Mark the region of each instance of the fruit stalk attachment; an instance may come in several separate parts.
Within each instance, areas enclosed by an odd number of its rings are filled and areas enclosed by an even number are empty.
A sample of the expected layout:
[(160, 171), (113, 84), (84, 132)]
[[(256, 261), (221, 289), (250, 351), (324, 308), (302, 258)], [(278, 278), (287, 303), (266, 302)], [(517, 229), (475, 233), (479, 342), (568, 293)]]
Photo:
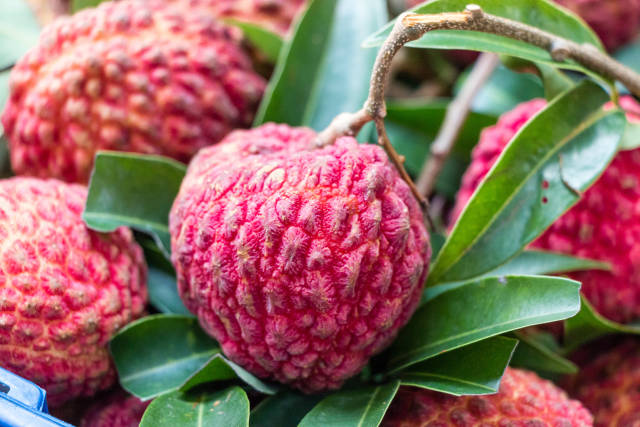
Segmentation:
[[(471, 4), (462, 12), (456, 12), (436, 14), (421, 14), (407, 13), (399, 17), (392, 31), (380, 49), (372, 73), (369, 96), (362, 109), (355, 113), (341, 114), (317, 137), (316, 146), (321, 147), (331, 144), (340, 136), (357, 134), (366, 123), (374, 120), (378, 134), (378, 141), (384, 148), (417, 199), (426, 209), (427, 203), (426, 194), (418, 189), (409, 176), (404, 167), (404, 158), (395, 151), (388, 138), (384, 124), (386, 114), (385, 95), (393, 58), (404, 45), (421, 37), (429, 31), (438, 30), (456, 30), (475, 31), (494, 34), (526, 42), (549, 51), (554, 61), (563, 61), (570, 59), (607, 78), (619, 81), (635, 95), (640, 97), (640, 75), (607, 55), (591, 44), (580, 44), (528, 25), (515, 21), (485, 13), (480, 6)], [(435, 170), (423, 170), (424, 174), (430, 176), (431, 181), (435, 180), (447, 156), (437, 155), (428, 167)], [(438, 148), (443, 153), (451, 152), (451, 146)], [(421, 187), (428, 190), (434, 185), (428, 182)], [(455, 138), (449, 138), (449, 144), (453, 144)]]

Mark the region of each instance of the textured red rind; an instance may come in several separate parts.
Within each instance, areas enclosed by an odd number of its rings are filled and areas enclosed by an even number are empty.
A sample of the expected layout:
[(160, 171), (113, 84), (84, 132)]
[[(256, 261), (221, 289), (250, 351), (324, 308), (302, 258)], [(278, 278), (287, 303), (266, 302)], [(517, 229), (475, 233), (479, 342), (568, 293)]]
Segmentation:
[[(612, 271), (588, 271), (572, 273), (568, 275), (582, 283), (582, 291), (599, 313), (612, 320), (625, 323), (640, 318), (640, 149), (619, 152), (601, 177), (583, 196), (579, 202), (552, 225), (545, 233), (532, 243), (533, 247), (609, 262), (612, 266)], [(484, 130), (472, 156), (472, 161), (463, 179), (452, 217), (457, 218), (506, 145), (524, 124), (546, 105), (545, 100), (534, 100), (523, 104), (502, 116), (496, 125)], [(640, 121), (640, 106), (630, 97), (622, 97), (621, 104), (630, 120)]]
[(79, 427), (138, 427), (145, 411), (151, 401), (144, 402), (134, 396), (129, 395), (124, 392), (120, 391), (114, 393), (105, 400), (99, 401), (92, 405), (82, 419)]
[(90, 395), (113, 384), (116, 379), (107, 348), (108, 341), (116, 331), (142, 314), (147, 300), (146, 271), (142, 250), (134, 241), (130, 230), (122, 227), (111, 233), (97, 233), (86, 228), (81, 217), (86, 195), (86, 188), (57, 181), (28, 178), (13, 178), (0, 182), (0, 365), (42, 386), (47, 392), (49, 404), (55, 406), (75, 397)]
[(70, 182), (87, 182), (96, 150), (112, 150), (159, 154), (187, 162), (201, 147), (219, 142), (230, 130), (250, 125), (265, 87), (265, 80), (254, 71), (250, 60), (241, 47), (241, 33), (237, 29), (217, 23), (212, 14), (197, 8), (190, 9), (179, 1), (145, 0), (125, 0), (117, 2), (108, 2), (57, 21), (44, 29), (38, 45), (27, 53), (15, 66), (10, 75), (10, 96), (1, 120), (9, 143), (12, 168), (17, 174), (58, 178)]
[[(640, 31), (640, 0), (554, 0), (555, 2), (582, 17), (601, 39), (607, 50), (612, 51), (626, 44), (636, 37)], [(406, 0), (407, 8), (412, 8), (424, 2), (424, 0)]]
[(636, 338), (630, 338), (606, 353), (592, 359), (581, 368), (580, 372), (567, 383), (567, 388), (573, 397), (580, 400), (593, 414), (596, 427), (634, 427), (640, 425), (640, 340)]
[(578, 401), (570, 400), (564, 392), (549, 381), (543, 380), (533, 373), (521, 370), (507, 368), (501, 383), (499, 393), (493, 395), (456, 397), (423, 389), (404, 387), (400, 389), (382, 423), (382, 427), (445, 427), (449, 426), (466, 427), (492, 427), (584, 427), (594, 425), (590, 413)]
[(252, 131), (236, 131), (219, 145), (202, 150), (193, 160), (170, 215), (173, 261), (177, 271), (179, 291), (187, 307), (197, 315), (203, 328), (219, 341), (225, 354), (234, 361), (260, 377), (272, 378), (307, 392), (338, 388), (345, 380), (360, 371), (370, 357), (387, 346), (417, 307), (428, 268), (430, 246), (420, 207), (382, 149), (373, 145), (360, 145), (352, 138), (341, 138), (332, 146), (315, 150), (310, 149), (317, 134), (309, 129), (268, 124)]

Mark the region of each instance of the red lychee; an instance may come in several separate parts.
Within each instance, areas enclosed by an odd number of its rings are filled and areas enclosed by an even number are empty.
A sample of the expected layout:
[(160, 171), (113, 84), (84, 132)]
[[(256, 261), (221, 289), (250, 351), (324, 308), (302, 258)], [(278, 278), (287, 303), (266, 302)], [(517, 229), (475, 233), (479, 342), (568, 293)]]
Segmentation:
[(134, 241), (130, 230), (123, 228), (108, 234), (91, 231), (84, 225), (81, 216), (86, 196), (86, 188), (57, 181), (28, 178), (14, 178), (0, 181), (0, 319), (0, 365), (38, 384), (46, 390), (50, 405), (55, 406), (75, 397), (90, 395), (113, 384), (115, 380), (115, 372), (111, 364), (107, 344), (116, 331), (142, 314), (147, 300), (146, 269), (141, 248)]
[(125, 0), (103, 3), (97, 8), (84, 10), (70, 17), (61, 18), (43, 30), (39, 44), (25, 55), (12, 70), (10, 80), (11, 93), (1, 120), (9, 143), (12, 168), (16, 174), (58, 178), (71, 182), (87, 182), (97, 150), (113, 150), (160, 154), (187, 162), (199, 148), (219, 142), (230, 130), (250, 125), (265, 86), (265, 80), (254, 71), (250, 60), (241, 47), (241, 31), (221, 24), (212, 15), (197, 8), (191, 9), (178, 1), (148, 0)]
[(568, 382), (567, 387), (571, 395), (582, 402), (592, 413), (597, 427), (631, 427), (640, 426), (640, 340), (636, 338), (629, 338), (612, 349), (590, 361)]
[(512, 426), (584, 427), (594, 425), (590, 413), (578, 401), (570, 400), (564, 392), (549, 381), (543, 380), (533, 373), (521, 370), (507, 368), (498, 393), (493, 395), (456, 397), (423, 389), (406, 387), (400, 389), (382, 423), (383, 427), (407, 427), (422, 426), (426, 427), (465, 426), (501, 427)]
[(260, 377), (275, 379), (307, 392), (337, 388), (348, 378), (359, 372), (370, 357), (387, 346), (417, 307), (427, 270), (430, 251), (428, 236), (419, 205), (380, 147), (373, 145), (360, 145), (352, 138), (339, 138), (333, 146), (312, 150), (316, 134), (310, 129), (268, 124), (254, 130), (234, 132), (220, 144), (200, 151), (192, 162), (170, 215), (173, 261), (177, 272), (179, 291), (187, 307), (198, 316), (202, 327), (217, 340), (228, 357)]
[(119, 391), (114, 393), (105, 400), (101, 400), (92, 405), (82, 419), (80, 427), (138, 427), (145, 411), (151, 401), (144, 402), (134, 396), (129, 395), (122, 391)]
[[(554, 223), (545, 233), (532, 243), (533, 247), (609, 262), (612, 266), (612, 271), (587, 271), (571, 273), (571, 277), (582, 283), (582, 291), (599, 313), (612, 320), (626, 323), (640, 317), (640, 149), (619, 152), (603, 174), (578, 203)], [(496, 125), (484, 130), (476, 147), (473, 152), (471, 164), (464, 176), (452, 217), (457, 218), (474, 192), (508, 143), (522, 126), (547, 104), (544, 100), (534, 100), (523, 104), (502, 116)], [(628, 113), (628, 120), (640, 121), (640, 106), (630, 97), (623, 97), (620, 104)]]
[[(629, 42), (640, 33), (640, 0), (554, 0), (555, 2), (582, 17), (601, 39), (607, 50), (612, 51)], [(406, 0), (406, 7), (411, 8), (421, 4), (425, 0)]]

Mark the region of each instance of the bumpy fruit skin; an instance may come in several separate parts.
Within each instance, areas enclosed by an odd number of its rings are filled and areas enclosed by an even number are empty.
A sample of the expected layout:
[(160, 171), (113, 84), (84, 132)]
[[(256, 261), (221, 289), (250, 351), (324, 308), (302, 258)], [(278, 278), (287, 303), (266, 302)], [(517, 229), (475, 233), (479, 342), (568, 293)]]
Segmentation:
[[(554, 0), (555, 2), (581, 16), (600, 38), (607, 49), (613, 51), (629, 42), (640, 33), (640, 0)], [(412, 8), (424, 2), (424, 0), (406, 0), (407, 8)]]
[(105, 400), (101, 400), (92, 405), (82, 419), (79, 427), (138, 427), (145, 411), (151, 401), (144, 402), (137, 398), (120, 391), (114, 393)]
[(179, 291), (187, 307), (197, 315), (203, 328), (220, 342), (225, 355), (260, 377), (271, 378), (308, 392), (337, 388), (348, 378), (359, 372), (370, 357), (388, 345), (416, 308), (427, 273), (430, 247), (420, 208), (382, 149), (373, 145), (360, 145), (352, 138), (340, 138), (333, 146), (311, 150), (316, 134), (310, 129), (268, 124), (254, 130), (233, 132), (222, 144), (202, 150), (192, 162), (170, 215), (173, 261), (177, 271)]
[(265, 86), (265, 80), (253, 71), (251, 62), (240, 46), (241, 34), (237, 29), (220, 24), (209, 13), (161, 0), (125, 0), (117, 2), (108, 2), (57, 21), (43, 30), (39, 44), (25, 55), (12, 70), (10, 78), (10, 96), (1, 120), (9, 143), (12, 166), (16, 174), (58, 178), (70, 182), (84, 182), (88, 180), (95, 153), (99, 150), (112, 150), (159, 154), (187, 162), (201, 147), (218, 142), (233, 129), (250, 125)]
[(116, 331), (143, 313), (147, 298), (145, 265), (142, 250), (134, 241), (130, 230), (123, 228), (107, 234), (91, 231), (84, 225), (81, 216), (86, 196), (86, 188), (57, 181), (21, 177), (0, 181), (0, 335), (0, 365), (38, 384), (47, 391), (49, 404), (55, 406), (75, 397), (91, 395), (115, 382), (115, 374), (106, 344)]
[[(627, 323), (640, 318), (640, 149), (619, 152), (603, 174), (590, 189), (586, 191), (581, 200), (553, 224), (545, 233), (532, 243), (533, 247), (609, 262), (612, 266), (612, 271), (584, 271), (569, 274), (582, 283), (582, 291), (599, 313), (612, 320)], [(506, 145), (523, 125), (546, 105), (544, 100), (533, 100), (517, 107), (500, 118), (497, 124), (484, 130), (473, 153), (471, 163), (463, 178), (452, 217), (457, 218)], [(630, 97), (623, 97), (620, 104), (627, 112), (628, 120), (640, 121), (640, 106)]]
[(630, 338), (611, 350), (591, 360), (582, 367), (579, 374), (575, 375), (567, 385), (567, 389), (573, 397), (580, 400), (592, 413), (597, 427), (634, 427), (640, 425), (640, 339)]
[(451, 426), (468, 427), (477, 426), (488, 427), (492, 426), (501, 427), (511, 426), (516, 427), (542, 426), (555, 427), (578, 427), (593, 426), (591, 414), (578, 401), (570, 400), (564, 392), (549, 381), (543, 380), (533, 373), (521, 370), (507, 368), (501, 383), (499, 393), (493, 395), (456, 397), (423, 389), (404, 387), (400, 389), (382, 423), (382, 427), (442, 427)]
[(202, 5), (210, 9), (215, 16), (249, 22), (256, 24), (281, 35), (286, 36), (293, 21), (306, 5), (307, 0), (181, 0), (196, 6)]

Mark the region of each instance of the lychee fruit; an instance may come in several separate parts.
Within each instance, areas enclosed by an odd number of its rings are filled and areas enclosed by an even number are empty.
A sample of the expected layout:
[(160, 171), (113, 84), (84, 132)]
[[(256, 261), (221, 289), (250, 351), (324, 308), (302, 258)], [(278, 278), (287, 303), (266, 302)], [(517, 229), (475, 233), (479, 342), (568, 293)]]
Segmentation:
[[(584, 19), (600, 38), (608, 51), (613, 51), (634, 39), (640, 33), (640, 0), (553, 0), (558, 4), (572, 11)], [(406, 0), (406, 8), (412, 8), (424, 2), (424, 0)]]
[[(612, 267), (611, 271), (585, 271), (568, 274), (582, 284), (582, 292), (599, 313), (612, 320), (625, 323), (640, 318), (640, 149), (619, 152), (603, 174), (590, 189), (586, 191), (578, 203), (553, 223), (545, 233), (532, 243), (532, 247), (608, 262)], [(471, 164), (464, 176), (453, 213), (454, 220), (459, 216), (474, 192), (508, 143), (523, 125), (547, 104), (544, 100), (537, 99), (522, 104), (502, 116), (496, 125), (484, 130), (473, 152)], [(640, 121), (640, 105), (630, 97), (622, 97), (621, 103), (630, 121)]]
[(19, 177), (0, 181), (0, 320), (0, 365), (36, 383), (47, 391), (49, 404), (55, 407), (74, 397), (90, 395), (113, 384), (116, 378), (107, 347), (108, 340), (122, 327), (142, 314), (147, 300), (146, 268), (141, 248), (136, 244), (129, 229), (120, 228), (111, 233), (100, 233), (88, 230), (81, 218), (87, 191), (81, 186), (58, 181)]
[(507, 368), (498, 393), (493, 395), (457, 397), (414, 387), (401, 387), (382, 423), (383, 427), (438, 426), (484, 426), (488, 427), (515, 426), (584, 427), (593, 425), (592, 416), (578, 401), (570, 400), (563, 391), (550, 382), (539, 378), (536, 374), (522, 370)]
[(118, 391), (113, 393), (108, 397), (93, 404), (84, 415), (79, 427), (138, 427), (145, 411), (151, 401), (144, 402), (137, 398), (122, 391)]
[(158, 0), (125, 0), (103, 3), (97, 8), (84, 10), (70, 17), (61, 18), (43, 30), (38, 45), (29, 51), (13, 68), (10, 78), (10, 96), (1, 120), (8, 140), (12, 167), (16, 174), (58, 178), (70, 182), (87, 182), (95, 154), (99, 150), (115, 150), (165, 155), (186, 162), (202, 147), (218, 142), (232, 129), (250, 126), (265, 87), (265, 80), (254, 71), (250, 59), (241, 47), (242, 34), (238, 29), (218, 23), (213, 16), (197, 8), (191, 9), (181, 2)]
[(596, 427), (631, 427), (640, 425), (640, 341), (636, 338), (628, 338), (617, 346), (593, 359), (581, 367), (580, 372), (571, 378), (567, 385), (570, 395), (579, 400), (592, 412)]
[(203, 328), (218, 341), (229, 358), (260, 377), (273, 379), (307, 392), (338, 388), (346, 379), (358, 373), (371, 357), (389, 344), (417, 307), (427, 273), (430, 250), (428, 235), (418, 203), (381, 148), (374, 145), (360, 145), (351, 137), (339, 138), (333, 145), (313, 150), (316, 134), (310, 129), (268, 124), (254, 130), (234, 132), (218, 145), (201, 150), (193, 160), (171, 211), (172, 260), (176, 268), (180, 295), (188, 308), (197, 315)]

